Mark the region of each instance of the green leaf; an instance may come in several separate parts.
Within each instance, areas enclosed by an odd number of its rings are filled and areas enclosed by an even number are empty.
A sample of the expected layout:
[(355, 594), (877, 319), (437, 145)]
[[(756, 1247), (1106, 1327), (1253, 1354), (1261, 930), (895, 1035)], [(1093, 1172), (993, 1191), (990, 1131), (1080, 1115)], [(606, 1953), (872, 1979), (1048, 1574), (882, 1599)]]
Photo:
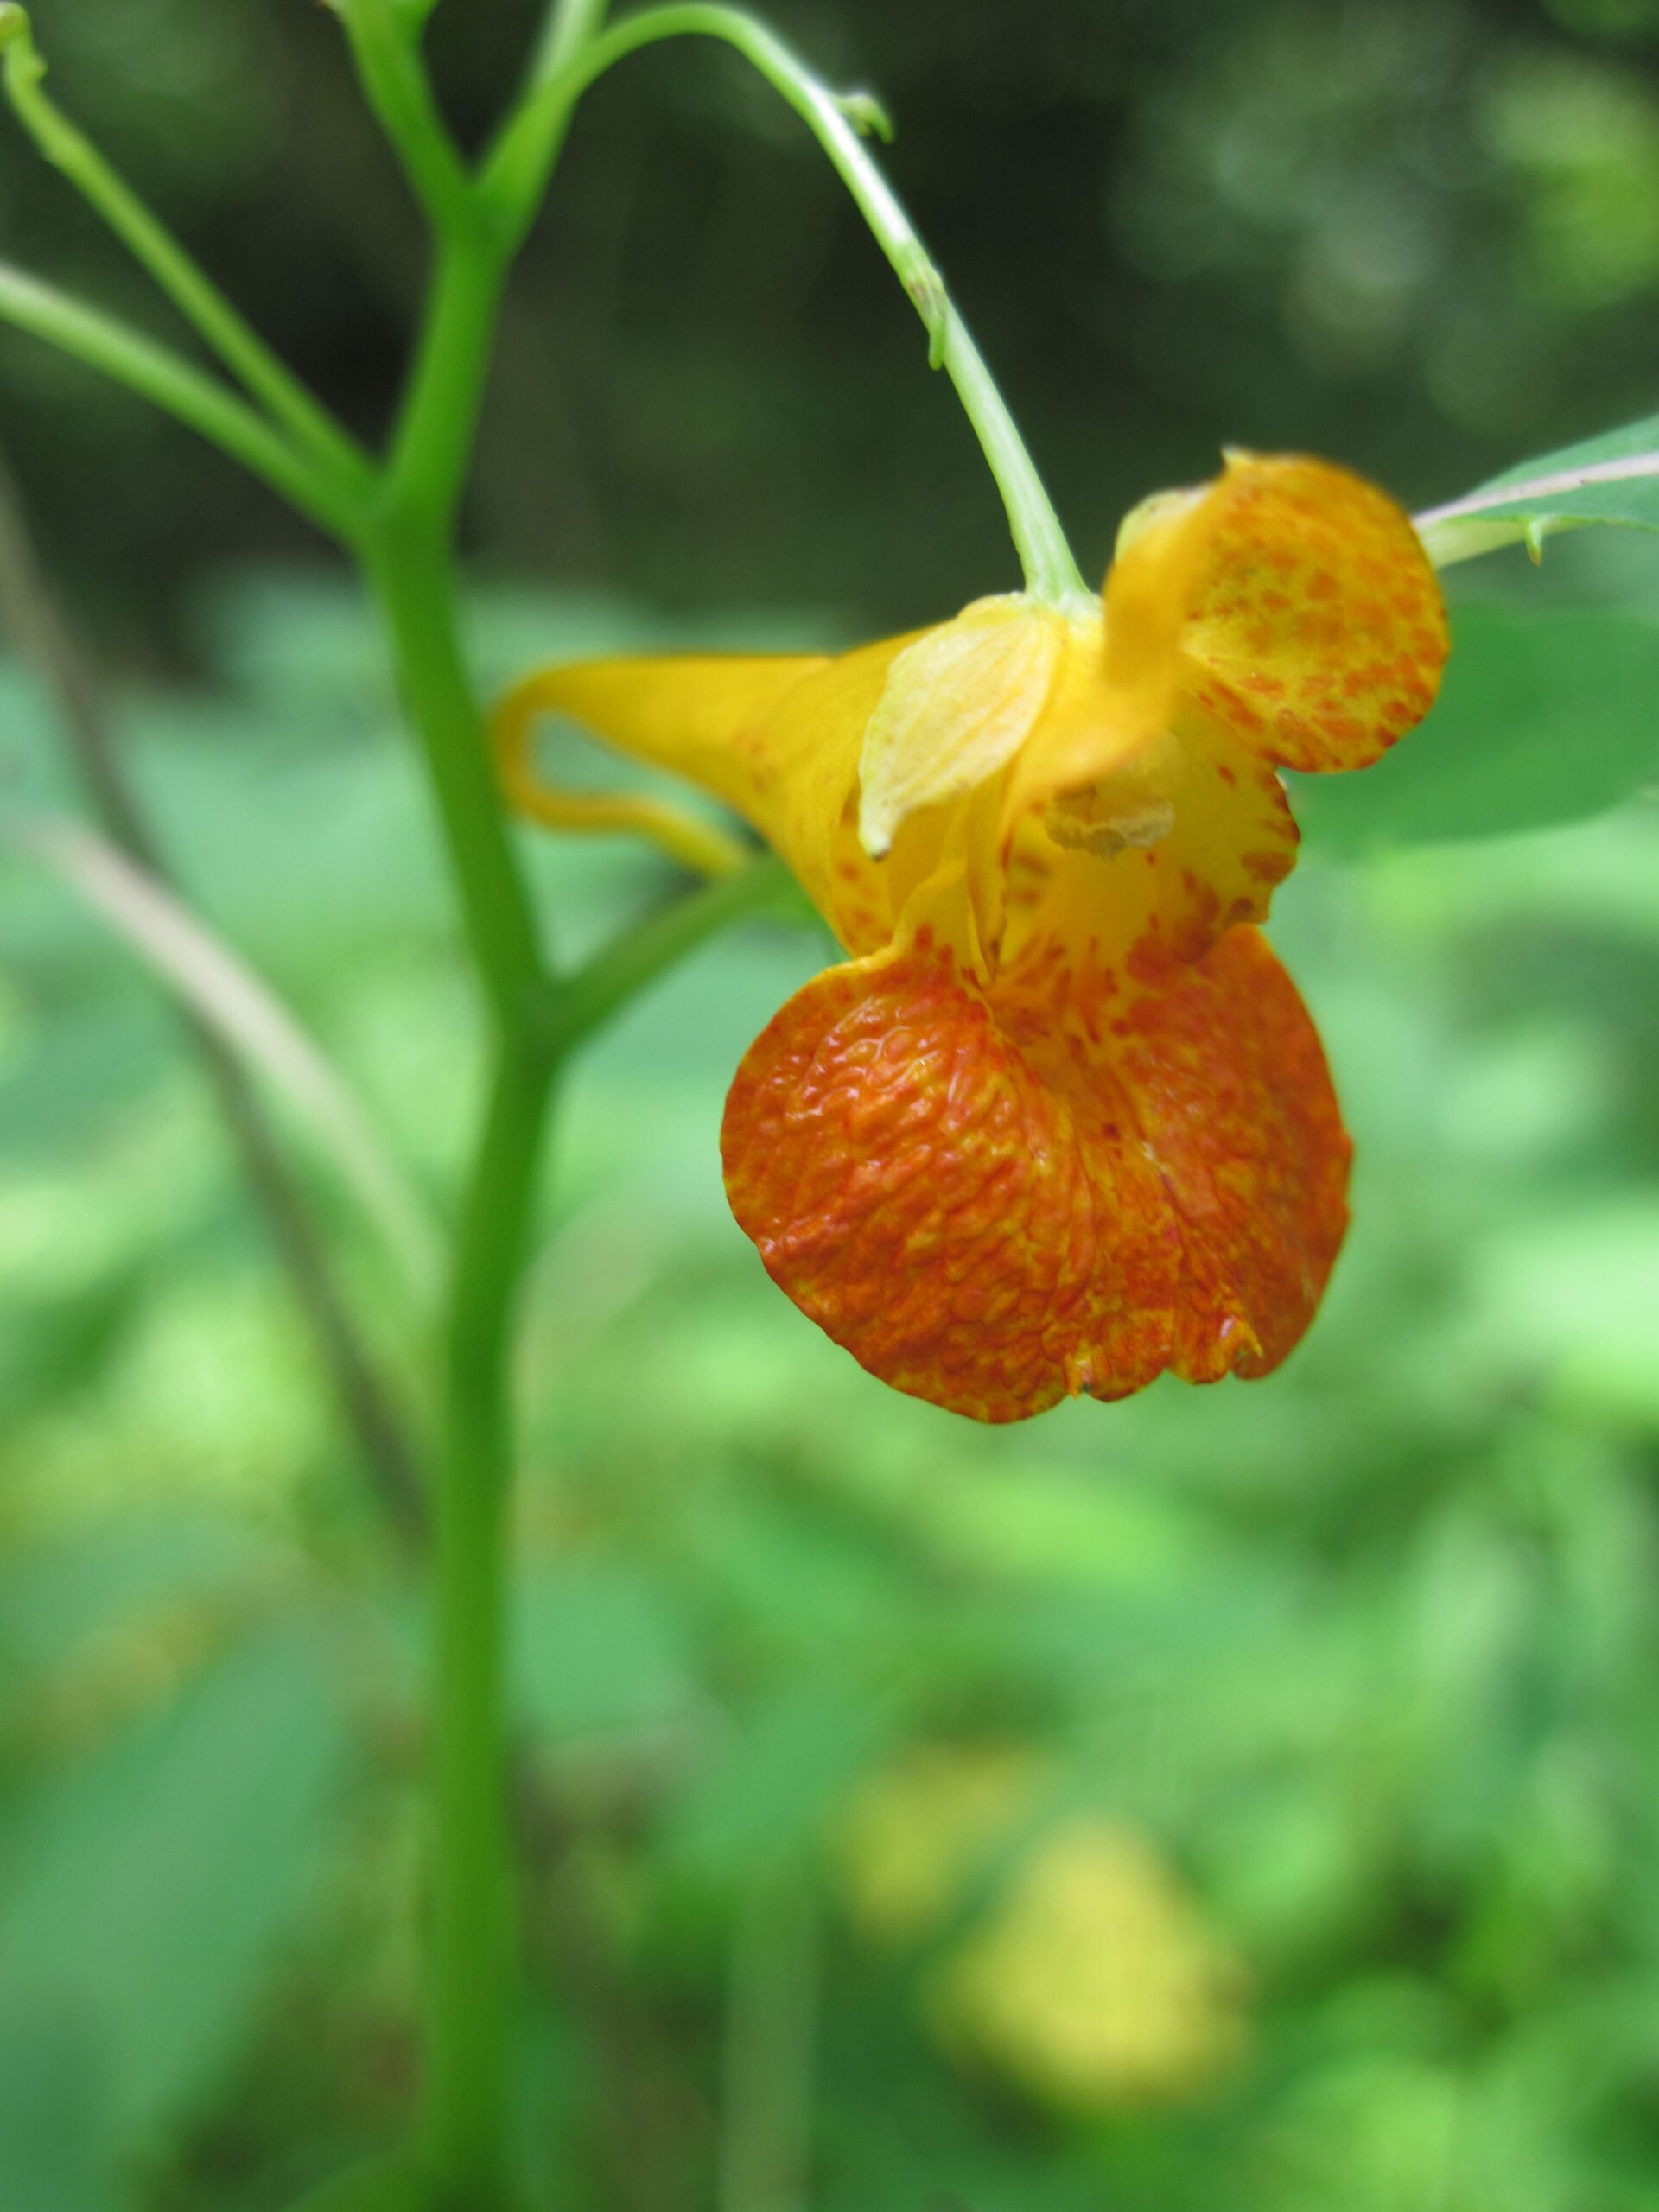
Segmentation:
[(1439, 702), (1423, 724), (1374, 767), (1350, 775), (1286, 777), (1307, 850), (1348, 855), (1405, 844), (1488, 837), (1536, 829), (1603, 812), (1659, 777), (1659, 626), (1634, 614), (1603, 609), (1552, 609), (1525, 613), (1489, 605), (1454, 609), (1452, 652)]
[(273, 1943), (304, 1898), (344, 1761), (343, 1719), (316, 1635), (293, 1623), (251, 1636), (162, 1713), (129, 1733), (37, 1797), (14, 1841), (0, 1922), (0, 2005), (61, 2021), (84, 2039), (106, 2091), (109, 2128), (123, 2148), (145, 2144), (205, 2092), (247, 2026)]
[(1503, 545), (1528, 540), (1535, 547), (1548, 531), (1577, 524), (1604, 522), (1659, 530), (1659, 416), (1656, 416), (1520, 464), (1462, 498), (1416, 518), (1419, 531), (1437, 565), (1442, 567)]

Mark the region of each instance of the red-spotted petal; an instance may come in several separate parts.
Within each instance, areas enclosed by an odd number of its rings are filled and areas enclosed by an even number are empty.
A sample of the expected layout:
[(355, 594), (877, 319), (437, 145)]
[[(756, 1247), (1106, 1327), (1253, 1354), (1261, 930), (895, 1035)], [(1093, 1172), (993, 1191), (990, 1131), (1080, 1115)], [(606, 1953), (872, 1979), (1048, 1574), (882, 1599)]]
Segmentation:
[(733, 1211), (789, 1296), (867, 1368), (897, 1388), (984, 1421), (1009, 1421), (1042, 1410), (1065, 1395), (1127, 1395), (1167, 1368), (1194, 1381), (1266, 1372), (1287, 1355), (1311, 1319), (1344, 1229), (1348, 1147), (1316, 1033), (1288, 978), (1255, 931), (1236, 929), (1166, 990), (1141, 998), (1096, 1036), (1012, 993), (989, 999), (940, 948), (925, 943), (830, 970), (794, 996), (751, 1047), (731, 1088), (721, 1138)]
[(1040, 977), (1058, 1012), (1085, 969), (1108, 997), (1165, 983), (1170, 963), (1198, 961), (1229, 928), (1266, 919), (1273, 889), (1294, 867), (1298, 833), (1278, 775), (1271, 766), (1217, 731), (1196, 746), (1167, 737), (1072, 799), (1028, 809), (1007, 838), (1001, 867), (976, 846), (971, 879), (982, 934), (1010, 983)]
[[(1340, 771), (1370, 765), (1421, 719), (1433, 701), (1449, 646), (1446, 614), (1435, 574), (1408, 518), (1384, 493), (1348, 472), (1309, 458), (1230, 455), (1227, 472), (1206, 494), (1185, 528), (1205, 532), (1203, 562), (1190, 590), (1180, 644), (1185, 704), (1281, 766), (1304, 771)], [(1113, 580), (1107, 583), (1108, 628), (1112, 621)], [(1137, 543), (1123, 558), (1126, 569), (1142, 553)]]

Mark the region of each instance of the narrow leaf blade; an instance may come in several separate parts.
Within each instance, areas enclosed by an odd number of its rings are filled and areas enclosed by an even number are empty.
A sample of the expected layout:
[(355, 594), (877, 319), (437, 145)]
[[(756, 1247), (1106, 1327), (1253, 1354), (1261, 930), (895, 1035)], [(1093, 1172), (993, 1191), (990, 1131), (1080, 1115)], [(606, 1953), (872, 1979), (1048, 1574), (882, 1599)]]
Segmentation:
[(1655, 416), (1516, 466), (1465, 496), (1416, 517), (1417, 529), (1437, 566), (1443, 567), (1500, 546), (1529, 540), (1535, 543), (1551, 531), (1595, 522), (1659, 530), (1659, 416)]

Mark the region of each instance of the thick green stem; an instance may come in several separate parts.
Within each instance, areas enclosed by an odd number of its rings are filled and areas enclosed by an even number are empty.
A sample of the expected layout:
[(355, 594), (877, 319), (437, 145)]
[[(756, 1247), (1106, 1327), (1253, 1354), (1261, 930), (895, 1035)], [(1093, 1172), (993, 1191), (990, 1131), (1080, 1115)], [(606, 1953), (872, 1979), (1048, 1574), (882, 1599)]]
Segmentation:
[(490, 766), (484, 721), (459, 639), (452, 561), (446, 537), (417, 524), (393, 522), (377, 530), (367, 556), (368, 570), (387, 627), (406, 712), (420, 741), (437, 798), (440, 820), (461, 901), (464, 930), (499, 1033), (507, 1039), (532, 1028), (539, 1018), (543, 973), (536, 917), (512, 845)]
[(415, 196), (435, 224), (444, 224), (463, 211), (471, 189), (467, 170), (439, 111), (413, 41), (420, 24), (394, 14), (392, 0), (338, 0), (365, 97), (397, 157)]
[(435, 2212), (497, 2212), (508, 2196), (505, 2158), (511, 2047), (518, 1971), (514, 1888), (506, 1783), (505, 1641), (508, 1526), (512, 1459), (509, 1365), (512, 1307), (522, 1268), (550, 1093), (550, 1065), (543, 1055), (511, 1043), (500, 1047), (458, 1240), (448, 1332), (444, 1416), (435, 1488), (435, 1676), (431, 1748), (434, 1859), (424, 2162)]
[(435, 1618), (431, 1751), (432, 1913), (423, 2152), (434, 2212), (499, 2212), (507, 2201), (503, 2156), (518, 1958), (506, 1795), (504, 1657), (512, 1445), (508, 1368), (513, 1301), (520, 1274), (553, 1063), (536, 1036), (545, 983), (534, 915), (505, 829), (488, 764), (482, 718), (461, 652), (448, 536), (414, 522), (383, 525), (368, 556), (406, 702), (432, 778), (470, 950), (493, 1014), (496, 1060), (490, 1103), (475, 1153), (455, 1257), (445, 1341), (442, 1422), (433, 1483)]
[(442, 1421), (432, 1491), (435, 1603), (430, 1765), (433, 1847), (424, 2158), (433, 2212), (498, 2212), (507, 2202), (504, 2145), (518, 1963), (506, 1781), (504, 1655), (512, 1450), (509, 1370), (513, 1305), (520, 1277), (554, 1065), (539, 1030), (546, 985), (534, 917), (491, 777), (480, 713), (461, 658), (448, 532), (397, 518), (378, 528), (367, 562), (391, 640), (405, 707), (423, 744), (457, 887), (468, 944), (492, 1011), (494, 1059), (489, 1104), (476, 1147), (455, 1255), (445, 1338)]
[(510, 1371), (512, 1322), (556, 1062), (543, 1027), (549, 984), (537, 924), (495, 785), (482, 712), (464, 659), (456, 610), (454, 532), (474, 441), (511, 248), (456, 169), (416, 52), (381, 0), (348, 14), (366, 86), (435, 223), (436, 258), (426, 315), (365, 553), (365, 569), (383, 611), (407, 713), (419, 736), (434, 788), (468, 944), (492, 1015), (493, 1066), (489, 1106), (477, 1142), (456, 1251), (445, 1344), (442, 1425), (433, 1489), (435, 1607), (431, 1752), (432, 1924), (422, 2160), (430, 2212), (503, 2212), (508, 2202), (507, 2126), (518, 1961), (506, 1768), (505, 1645), (512, 1452)]
[(429, 529), (446, 533), (452, 529), (469, 467), (489, 369), (493, 339), (511, 257), (510, 249), (474, 207), (464, 218), (444, 230), (439, 238), (427, 314), (404, 402), (388, 468), (389, 497), (398, 512), (420, 518)]
[(616, 62), (644, 47), (682, 35), (713, 37), (733, 46), (766, 78), (810, 128), (842, 178), (929, 330), (930, 359), (949, 374), (997, 483), (1030, 593), (1050, 604), (1081, 611), (1095, 604), (1016, 425), (918, 233), (861, 139), (855, 122), (869, 128), (881, 121), (880, 108), (865, 95), (835, 95), (762, 22), (737, 10), (718, 5), (677, 4), (652, 8), (621, 22), (580, 48), (511, 121), (484, 163), (481, 188), (509, 220), (526, 223), (545, 181), (549, 148), (557, 149), (581, 92)]

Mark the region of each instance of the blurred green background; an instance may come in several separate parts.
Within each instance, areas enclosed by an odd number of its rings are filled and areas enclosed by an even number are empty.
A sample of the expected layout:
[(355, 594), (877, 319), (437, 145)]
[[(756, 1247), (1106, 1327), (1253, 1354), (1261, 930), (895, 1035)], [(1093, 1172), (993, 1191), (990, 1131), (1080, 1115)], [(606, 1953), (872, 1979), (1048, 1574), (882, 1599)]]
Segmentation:
[[(880, 1389), (773, 1293), (723, 1205), (715, 1132), (741, 1050), (824, 947), (778, 926), (709, 948), (604, 1039), (565, 1099), (522, 1349), (526, 1438), (516, 1654), (531, 1987), (518, 2118), (536, 2201), (566, 2212), (1651, 2212), (1659, 2188), (1659, 820), (1644, 799), (1566, 827), (1340, 859), (1332, 836), (1279, 895), (1274, 934), (1323, 1026), (1358, 1148), (1352, 1237), (1313, 1337), (1281, 1376), (981, 1431)], [(7, 2212), (266, 2212), (397, 2134), (416, 2085), (422, 1618), (173, 1016), (126, 950), (47, 877), (8, 857), (0, 889), (0, 2194)], [(893, 162), (1095, 570), (1128, 504), (1210, 470), (1222, 442), (1324, 450), (1427, 504), (1520, 456), (1651, 410), (1659, 367), (1659, 6), (1648, 0), (1341, 4), (1230, 0), (818, 0), (776, 19), (833, 77), (879, 89), (901, 126)], [(994, 495), (905, 302), (805, 137), (721, 54), (677, 47), (635, 62), (593, 95), (513, 300), (472, 513), (474, 648), (492, 683), (541, 658), (649, 639), (825, 643), (933, 616), (1014, 578)], [(194, 901), (334, 1053), (441, 1213), (477, 1092), (479, 1039), (431, 823), (363, 607), (300, 529), (208, 452), (20, 340), (0, 334), (0, 430), (53, 571), (115, 686), (124, 755)], [(54, 88), (359, 428), (384, 421), (421, 267), (417, 232), (351, 92), (334, 22), (302, 0), (41, 0)], [(90, 217), (1, 131), (4, 251), (145, 318), (156, 313)], [(1460, 573), (1463, 596), (1652, 613), (1659, 565), (1613, 532)], [(299, 1150), (366, 1335), (416, 1415), (425, 1376), (416, 1305), (319, 1160)], [(536, 880), (572, 951), (672, 887), (649, 857), (540, 844)], [(434, 36), (462, 127), (481, 130), (531, 28), (528, 6), (448, 0)], [(10, 798), (78, 809), (50, 700), (16, 660), (0, 662), (0, 753)], [(1590, 664), (1559, 723), (1558, 764), (1621, 715), (1659, 770), (1645, 696), (1612, 698)]]

